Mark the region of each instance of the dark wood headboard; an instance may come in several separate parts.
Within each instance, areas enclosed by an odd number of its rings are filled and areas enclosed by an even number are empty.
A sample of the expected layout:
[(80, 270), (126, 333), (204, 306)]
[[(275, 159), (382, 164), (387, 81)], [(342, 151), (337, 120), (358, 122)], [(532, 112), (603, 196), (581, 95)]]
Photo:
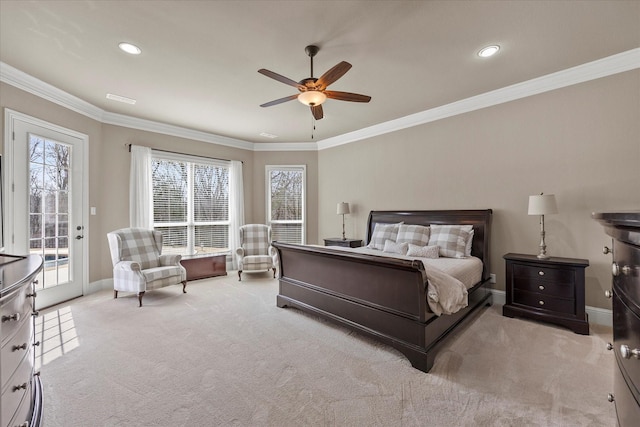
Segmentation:
[(492, 209), (484, 209), (482, 210), (449, 210), (427, 211), (371, 211), (368, 218), (366, 238), (366, 242), (369, 242), (376, 223), (394, 223), (403, 222), (406, 224), (411, 224), (428, 226), (432, 224), (449, 224), (472, 225), (474, 230), (474, 236), (472, 244), (472, 255), (482, 260), (484, 265), (482, 279), (488, 279), (490, 274), (489, 251), (489, 246), (491, 231)]

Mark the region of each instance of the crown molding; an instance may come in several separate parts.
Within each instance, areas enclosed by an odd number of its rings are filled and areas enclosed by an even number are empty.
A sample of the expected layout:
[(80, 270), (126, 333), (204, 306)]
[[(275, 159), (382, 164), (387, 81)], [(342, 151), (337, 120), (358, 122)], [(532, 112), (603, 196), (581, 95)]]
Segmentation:
[(325, 139), (318, 142), (318, 149), (322, 150), (389, 133), (481, 109), (592, 80), (640, 68), (640, 48), (634, 49), (564, 70), (451, 103), (431, 109), (334, 137)]
[(255, 143), (191, 129), (108, 112), (4, 63), (0, 61), (0, 81), (8, 84), (95, 120), (103, 123), (190, 139), (252, 151), (318, 151), (397, 131), (527, 97), (596, 79), (640, 68), (640, 47), (574, 67), (441, 106), (320, 141), (316, 142), (276, 143)]

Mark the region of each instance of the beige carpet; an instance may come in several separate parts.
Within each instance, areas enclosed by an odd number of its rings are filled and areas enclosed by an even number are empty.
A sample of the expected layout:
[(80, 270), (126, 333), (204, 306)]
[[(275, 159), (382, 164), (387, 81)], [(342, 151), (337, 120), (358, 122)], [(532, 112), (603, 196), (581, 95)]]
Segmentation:
[(140, 309), (134, 296), (112, 299), (112, 291), (100, 292), (41, 312), (38, 338), (45, 343), (40, 359), (45, 398), (45, 427), (104, 426), (596, 426), (615, 426), (614, 406), (605, 400), (612, 388), (613, 355), (604, 349), (612, 330), (595, 326), (591, 336), (581, 336), (564, 329), (524, 320), (501, 317), (501, 307), (490, 307), (444, 344), (429, 375), (412, 368), (406, 359), (396, 350), (293, 309), (276, 308), (277, 281), (259, 273), (238, 282), (234, 271), (227, 277), (190, 282), (184, 295), (178, 286), (147, 293)]

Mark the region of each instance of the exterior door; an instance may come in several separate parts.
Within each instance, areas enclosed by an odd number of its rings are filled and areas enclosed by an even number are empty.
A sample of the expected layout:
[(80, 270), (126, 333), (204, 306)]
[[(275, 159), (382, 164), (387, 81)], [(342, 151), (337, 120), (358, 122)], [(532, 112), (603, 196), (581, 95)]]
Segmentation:
[(12, 116), (8, 121), (11, 128), (10, 147), (5, 146), (5, 181), (10, 186), (7, 190), (7, 210), (5, 244), (7, 253), (18, 254), (40, 254), (44, 260), (44, 268), (38, 277), (36, 305), (41, 309), (82, 295), (86, 276), (86, 237), (84, 210), (84, 155), (86, 136), (25, 116)]

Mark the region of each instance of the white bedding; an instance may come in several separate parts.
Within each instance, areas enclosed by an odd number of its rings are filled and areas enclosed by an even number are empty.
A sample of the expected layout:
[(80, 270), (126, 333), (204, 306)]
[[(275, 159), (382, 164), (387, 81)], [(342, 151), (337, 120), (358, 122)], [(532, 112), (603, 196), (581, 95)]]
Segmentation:
[(468, 305), (468, 289), (480, 281), (483, 268), (482, 261), (477, 257), (457, 258), (449, 258), (441, 257), (436, 259), (415, 257), (389, 253), (364, 247), (357, 248), (331, 247), (334, 249), (386, 257), (410, 260), (420, 260), (424, 265), (428, 281), (427, 301), (433, 313), (437, 315), (446, 314), (453, 314)]

